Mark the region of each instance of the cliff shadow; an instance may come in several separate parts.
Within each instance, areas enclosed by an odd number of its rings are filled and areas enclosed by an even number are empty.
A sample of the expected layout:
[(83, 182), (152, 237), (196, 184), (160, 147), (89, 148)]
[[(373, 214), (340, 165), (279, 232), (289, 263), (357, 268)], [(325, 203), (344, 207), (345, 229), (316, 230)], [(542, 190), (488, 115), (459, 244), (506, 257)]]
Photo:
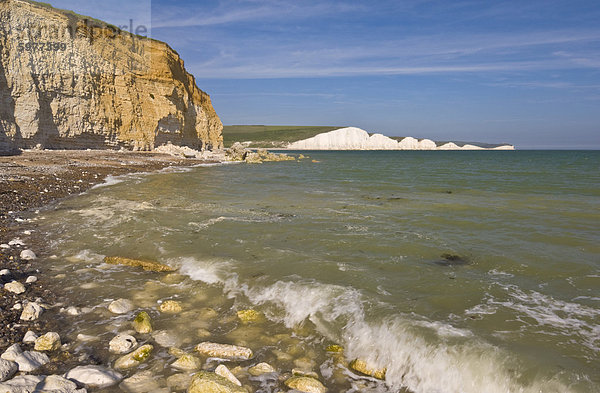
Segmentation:
[[(0, 155), (16, 155), (20, 154), (20, 150), (17, 148), (20, 137), (20, 131), (14, 116), (15, 106), (14, 100), (11, 94), (11, 90), (8, 83), (3, 62), (0, 60)], [(10, 136), (12, 133), (13, 137)]]
[(56, 148), (57, 143), (55, 142), (60, 140), (60, 132), (57, 125), (54, 120), (53, 112), (51, 107), (51, 103), (58, 93), (49, 91), (40, 88), (40, 78), (45, 76), (32, 73), (31, 77), (38, 94), (38, 103), (39, 107), (38, 114), (38, 131), (32, 139), (26, 144), (30, 147), (34, 147), (39, 144), (44, 148)]

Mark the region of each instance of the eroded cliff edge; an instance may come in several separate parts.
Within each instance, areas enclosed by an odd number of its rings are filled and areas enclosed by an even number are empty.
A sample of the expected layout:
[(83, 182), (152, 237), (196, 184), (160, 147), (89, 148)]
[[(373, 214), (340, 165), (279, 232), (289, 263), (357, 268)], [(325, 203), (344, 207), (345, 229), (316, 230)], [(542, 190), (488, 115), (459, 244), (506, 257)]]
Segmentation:
[(179, 55), (165, 43), (131, 34), (106, 24), (41, 4), (20, 0), (0, 0), (0, 151), (39, 147), (55, 149), (124, 148), (136, 150), (150, 150), (168, 142), (197, 149), (217, 149), (222, 147), (222, 124), (213, 107), (209, 95), (197, 87), (194, 77), (186, 71)]

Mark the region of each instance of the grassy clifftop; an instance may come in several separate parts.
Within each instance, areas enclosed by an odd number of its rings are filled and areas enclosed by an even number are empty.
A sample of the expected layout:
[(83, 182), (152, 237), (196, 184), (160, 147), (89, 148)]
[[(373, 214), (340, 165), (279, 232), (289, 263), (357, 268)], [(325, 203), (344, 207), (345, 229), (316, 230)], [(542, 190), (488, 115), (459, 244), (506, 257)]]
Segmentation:
[(222, 133), (223, 137), (224, 146), (229, 147), (236, 142), (251, 142), (248, 147), (261, 147), (272, 148), (283, 147), (292, 142), (309, 138), (319, 134), (337, 129), (342, 127), (336, 126), (276, 126), (254, 125), (232, 125), (228, 126), (224, 126)]

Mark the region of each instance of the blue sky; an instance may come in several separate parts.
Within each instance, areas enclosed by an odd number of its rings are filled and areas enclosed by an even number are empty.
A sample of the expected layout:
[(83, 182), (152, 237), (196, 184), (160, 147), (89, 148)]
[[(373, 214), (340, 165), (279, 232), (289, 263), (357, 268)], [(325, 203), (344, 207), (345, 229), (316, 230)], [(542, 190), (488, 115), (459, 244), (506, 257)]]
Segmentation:
[(600, 148), (600, 1), (469, 1), (426, 1), (422, 0), (336, 1), (313, 0), (115, 1), (50, 0), (53, 5), (104, 19), (118, 25), (127, 24), (130, 17), (137, 24), (150, 25), (152, 37), (169, 43), (185, 60), (187, 69), (196, 76), (199, 87), (211, 95), (215, 109), (225, 124), (350, 125), (389, 135), (424, 137), (431, 139), (514, 143), (519, 148)]

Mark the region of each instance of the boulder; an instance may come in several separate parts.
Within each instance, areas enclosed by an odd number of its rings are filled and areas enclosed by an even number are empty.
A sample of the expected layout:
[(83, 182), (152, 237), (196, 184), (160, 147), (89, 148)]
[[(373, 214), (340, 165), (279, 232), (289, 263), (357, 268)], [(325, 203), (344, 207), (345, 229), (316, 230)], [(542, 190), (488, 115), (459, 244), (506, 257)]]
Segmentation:
[(91, 365), (86, 366), (79, 366), (67, 372), (64, 377), (86, 386), (94, 388), (106, 388), (116, 384), (122, 380), (123, 378), (122, 374), (113, 370), (101, 366)]
[(26, 260), (33, 260), (37, 258), (36, 254), (31, 250), (27, 249), (22, 251), (21, 250), (20, 257), (21, 259)]
[(37, 320), (42, 313), (43, 311), (42, 307), (38, 303), (32, 302), (26, 304), (21, 314), (20, 318), (21, 320), (30, 321)]
[(370, 376), (377, 379), (385, 380), (385, 377), (387, 369), (386, 368), (378, 369), (368, 364), (364, 361), (359, 359), (354, 359), (356, 360), (351, 361), (349, 365), (350, 368), (355, 371), (365, 375)]
[(91, 342), (98, 341), (99, 339), (99, 337), (93, 335), (81, 334), (81, 333), (76, 336), (76, 338), (77, 340), (83, 342)]
[(200, 359), (195, 356), (188, 354), (184, 354), (178, 358), (175, 362), (171, 364), (171, 368), (172, 367), (179, 370), (191, 371), (200, 369), (202, 363)]
[(187, 393), (248, 393), (245, 389), (234, 384), (225, 378), (214, 373), (202, 371), (194, 375), (190, 386)]
[(159, 330), (161, 331), (156, 331), (152, 332), (152, 337), (159, 346), (166, 347), (176, 347), (180, 345), (180, 338), (176, 335), (168, 331), (164, 330)]
[(44, 380), (44, 376), (23, 375), (14, 378), (8, 381), (0, 383), (0, 392), (5, 393), (27, 393), (40, 392), (35, 388)]
[(72, 316), (76, 316), (81, 314), (81, 313), (77, 308), (73, 306), (70, 306), (65, 309), (60, 311), (63, 312), (63, 311), (67, 314)]
[(196, 351), (206, 356), (212, 357), (216, 357), (224, 359), (241, 360), (247, 360), (253, 357), (253, 353), (251, 349), (244, 347), (226, 344), (221, 344), (209, 342), (202, 342), (195, 347)]
[(160, 389), (160, 385), (155, 377), (151, 371), (141, 371), (122, 381), (119, 386), (120, 389), (128, 393), (137, 393), (154, 392)]
[(248, 153), (247, 154), (245, 160), (246, 163), (255, 164), (259, 164), (263, 162), (263, 160), (261, 156), (258, 153), (250, 152)]
[(17, 294), (21, 294), (25, 292), (26, 290), (25, 286), (21, 283), (17, 281), (12, 281), (4, 285), (4, 289), (10, 292)]
[(309, 377), (314, 379), (318, 379), (319, 377), (317, 373), (311, 370), (297, 368), (293, 368), (292, 371), (292, 376), (300, 376)]
[(15, 360), (19, 355), (23, 353), (22, 349), (20, 348), (19, 344), (13, 344), (5, 350), (5, 352), (1, 355), (0, 356), (1, 359), (3, 359), (11, 361), (15, 361)]
[(143, 311), (139, 313), (138, 313), (133, 322), (133, 326), (136, 332), (141, 333), (151, 333), (153, 329), (152, 328), (152, 324), (151, 319), (147, 312)]
[(116, 257), (105, 257), (103, 262), (110, 264), (131, 266), (136, 267), (140, 267), (147, 271), (160, 272), (173, 272), (176, 270), (171, 267), (167, 265), (158, 262), (145, 260), (140, 260), (122, 257), (114, 256)]
[(133, 350), (137, 345), (137, 340), (133, 336), (126, 334), (119, 334), (113, 338), (109, 343), (109, 351), (113, 353), (122, 354), (127, 353)]
[(241, 387), (242, 385), (241, 383), (235, 376), (225, 365), (221, 364), (215, 369), (215, 374), (216, 374), (226, 379), (232, 383), (236, 385)]
[(327, 390), (325, 386), (321, 382), (316, 379), (308, 377), (302, 376), (294, 376), (285, 381), (285, 385), (292, 389), (307, 393), (325, 393)]
[(125, 314), (132, 311), (134, 308), (134, 304), (130, 300), (121, 298), (121, 299), (114, 300), (114, 301), (109, 304), (108, 309), (111, 312), (115, 314)]
[(173, 314), (182, 312), (182, 308), (180, 302), (172, 300), (167, 300), (163, 302), (162, 302), (159, 307), (160, 312), (167, 313), (173, 313)]
[(174, 374), (166, 378), (167, 385), (172, 391), (176, 391), (187, 390), (191, 383), (192, 379), (192, 375), (188, 374), (178, 373), (180, 374)]
[(61, 342), (59, 334), (55, 332), (49, 332), (37, 338), (35, 341), (34, 349), (37, 351), (55, 351), (61, 347)]
[(8, 360), (2, 359), (0, 359), (0, 382), (3, 382), (12, 377), (18, 370), (18, 365), (16, 362)]
[(152, 345), (147, 344), (140, 347), (134, 351), (119, 358), (115, 361), (114, 368), (122, 370), (131, 368), (139, 366), (140, 364), (148, 359), (151, 353), (154, 348)]
[(263, 314), (255, 310), (251, 309), (246, 309), (248, 310), (243, 310), (237, 311), (237, 315), (239, 319), (242, 323), (246, 323), (259, 322), (263, 320), (264, 320), (264, 318)]
[(35, 370), (49, 362), (49, 357), (45, 354), (40, 352), (30, 351), (25, 351), (16, 357), (14, 361), (19, 365), (19, 371), (28, 372), (35, 371)]
[(249, 151), (239, 142), (235, 142), (230, 148), (226, 150), (226, 156), (229, 160), (234, 161), (243, 161), (246, 157)]
[(32, 343), (34, 343), (38, 336), (37, 334), (30, 330), (28, 330), (25, 334), (23, 339), (22, 342), (27, 344)]
[(249, 368), (248, 371), (251, 375), (256, 376), (262, 375), (263, 374), (276, 372), (276, 371), (270, 364), (263, 362)]
[(44, 392), (69, 393), (84, 393), (87, 391), (84, 389), (78, 389), (76, 383), (58, 375), (51, 375), (44, 378), (36, 387), (36, 391)]
[(342, 353), (344, 350), (342, 346), (336, 344), (332, 344), (332, 345), (327, 346), (326, 349), (327, 352), (336, 353)]

